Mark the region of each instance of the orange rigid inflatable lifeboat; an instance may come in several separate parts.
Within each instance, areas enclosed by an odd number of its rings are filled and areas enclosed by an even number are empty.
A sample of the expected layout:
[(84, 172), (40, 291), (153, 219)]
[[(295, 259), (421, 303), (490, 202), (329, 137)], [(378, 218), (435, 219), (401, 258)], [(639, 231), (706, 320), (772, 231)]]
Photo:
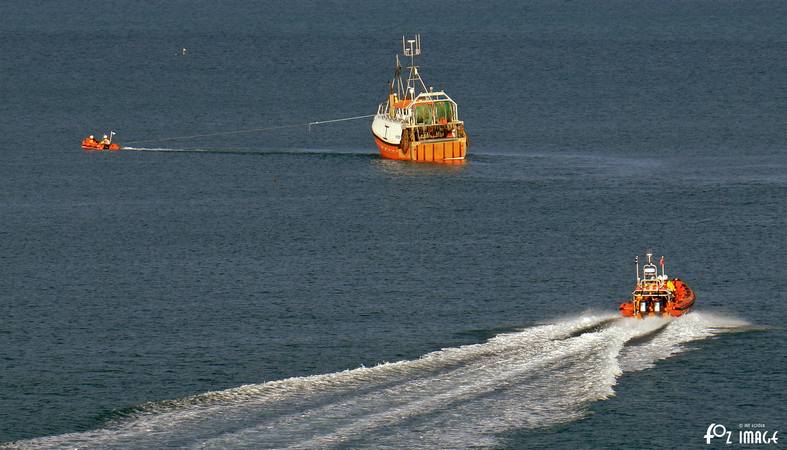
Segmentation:
[(639, 268), (639, 256), (635, 260), (637, 268), (637, 283), (630, 300), (621, 304), (619, 310), (623, 316), (628, 317), (644, 318), (649, 316), (666, 317), (679, 317), (689, 312), (695, 302), (696, 296), (686, 283), (677, 278), (669, 279), (665, 272), (663, 255), (660, 260), (661, 272), (660, 276), (656, 266), (652, 261), (652, 252), (647, 252), (647, 263), (643, 266), (641, 275)]
[(113, 151), (121, 149), (120, 145), (116, 143), (112, 143), (112, 138), (115, 134), (115, 132), (111, 132), (109, 137), (106, 135), (100, 140), (95, 139), (93, 135), (91, 135), (82, 140), (81, 147), (86, 150), (96, 150), (100, 151), (107, 150)]

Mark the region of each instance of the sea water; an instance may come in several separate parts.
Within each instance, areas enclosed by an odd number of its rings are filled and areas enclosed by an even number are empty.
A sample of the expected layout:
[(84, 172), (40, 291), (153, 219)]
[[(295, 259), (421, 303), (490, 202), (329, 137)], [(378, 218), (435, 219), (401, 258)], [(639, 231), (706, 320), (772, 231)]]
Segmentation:
[[(468, 447), (701, 447), (709, 424), (764, 424), (770, 432), (785, 427), (785, 218), (787, 214), (787, 102), (785, 8), (780, 2), (612, 2), (454, 3), (434, 6), (430, 14), (381, 2), (349, 4), (210, 2), (168, 2), (162, 5), (112, 2), (2, 5), (2, 100), (0, 108), (0, 441), (23, 447)], [(366, 119), (307, 128), (307, 122), (372, 114), (386, 94), (401, 34), (422, 33), (421, 73), (428, 84), (453, 96), (470, 136), (470, 157), (464, 166), (415, 165), (379, 159)], [(649, 247), (666, 259), (668, 274), (683, 278), (699, 295), (694, 313), (674, 320), (622, 321), (615, 311), (634, 286), (634, 256)], [(148, 150), (95, 153), (78, 148), (82, 137), (111, 130), (120, 144)], [(254, 133), (227, 132), (285, 125), (293, 127)]]

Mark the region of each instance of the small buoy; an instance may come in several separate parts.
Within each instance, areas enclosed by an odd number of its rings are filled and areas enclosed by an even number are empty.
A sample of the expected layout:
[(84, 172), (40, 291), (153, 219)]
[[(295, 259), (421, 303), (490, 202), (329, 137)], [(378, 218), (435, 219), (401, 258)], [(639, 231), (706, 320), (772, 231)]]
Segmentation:
[(181, 53), (183, 56), (187, 55), (188, 51), (185, 47), (181, 49)]

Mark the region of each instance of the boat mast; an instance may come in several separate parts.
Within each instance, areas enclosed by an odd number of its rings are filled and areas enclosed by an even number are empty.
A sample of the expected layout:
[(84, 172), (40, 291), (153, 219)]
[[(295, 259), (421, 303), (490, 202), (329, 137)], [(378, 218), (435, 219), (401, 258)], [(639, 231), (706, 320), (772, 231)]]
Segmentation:
[(411, 57), (411, 66), (409, 66), (410, 71), (407, 82), (407, 91), (405, 94), (405, 99), (409, 95), (410, 100), (414, 100), (416, 96), (417, 84), (420, 83), (421, 91), (426, 93), (427, 89), (418, 71), (418, 67), (414, 63), (415, 56), (421, 55), (421, 41), (420, 34), (416, 34), (414, 39), (409, 39), (405, 41), (405, 36), (402, 37), (403, 51), (403, 55)]
[(403, 97), (403, 86), (401, 76), (401, 65), (399, 60), (399, 56), (400, 55), (396, 54), (396, 69), (395, 76), (397, 84), (397, 98), (402, 99)]

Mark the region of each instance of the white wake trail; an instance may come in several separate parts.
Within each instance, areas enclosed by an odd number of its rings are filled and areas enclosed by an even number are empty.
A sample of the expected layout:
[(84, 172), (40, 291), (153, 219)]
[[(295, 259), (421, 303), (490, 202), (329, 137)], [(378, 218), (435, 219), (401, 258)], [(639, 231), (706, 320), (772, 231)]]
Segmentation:
[(495, 446), (497, 434), (517, 429), (549, 426), (582, 418), (589, 404), (613, 395), (616, 380), (623, 372), (647, 369), (656, 361), (682, 351), (686, 343), (713, 335), (719, 327), (735, 328), (746, 324), (693, 313), (678, 319), (627, 320), (608, 315), (568, 319), (497, 336), (484, 343), (440, 350), (417, 359), (322, 375), (294, 378), (204, 394), (173, 401), (143, 405), (137, 414), (99, 430), (49, 437), (18, 443), (22, 446), (129, 448), (174, 446), (204, 448), (233, 447), (290, 447), (299, 448), (391, 446), (419, 448), (438, 447)]

